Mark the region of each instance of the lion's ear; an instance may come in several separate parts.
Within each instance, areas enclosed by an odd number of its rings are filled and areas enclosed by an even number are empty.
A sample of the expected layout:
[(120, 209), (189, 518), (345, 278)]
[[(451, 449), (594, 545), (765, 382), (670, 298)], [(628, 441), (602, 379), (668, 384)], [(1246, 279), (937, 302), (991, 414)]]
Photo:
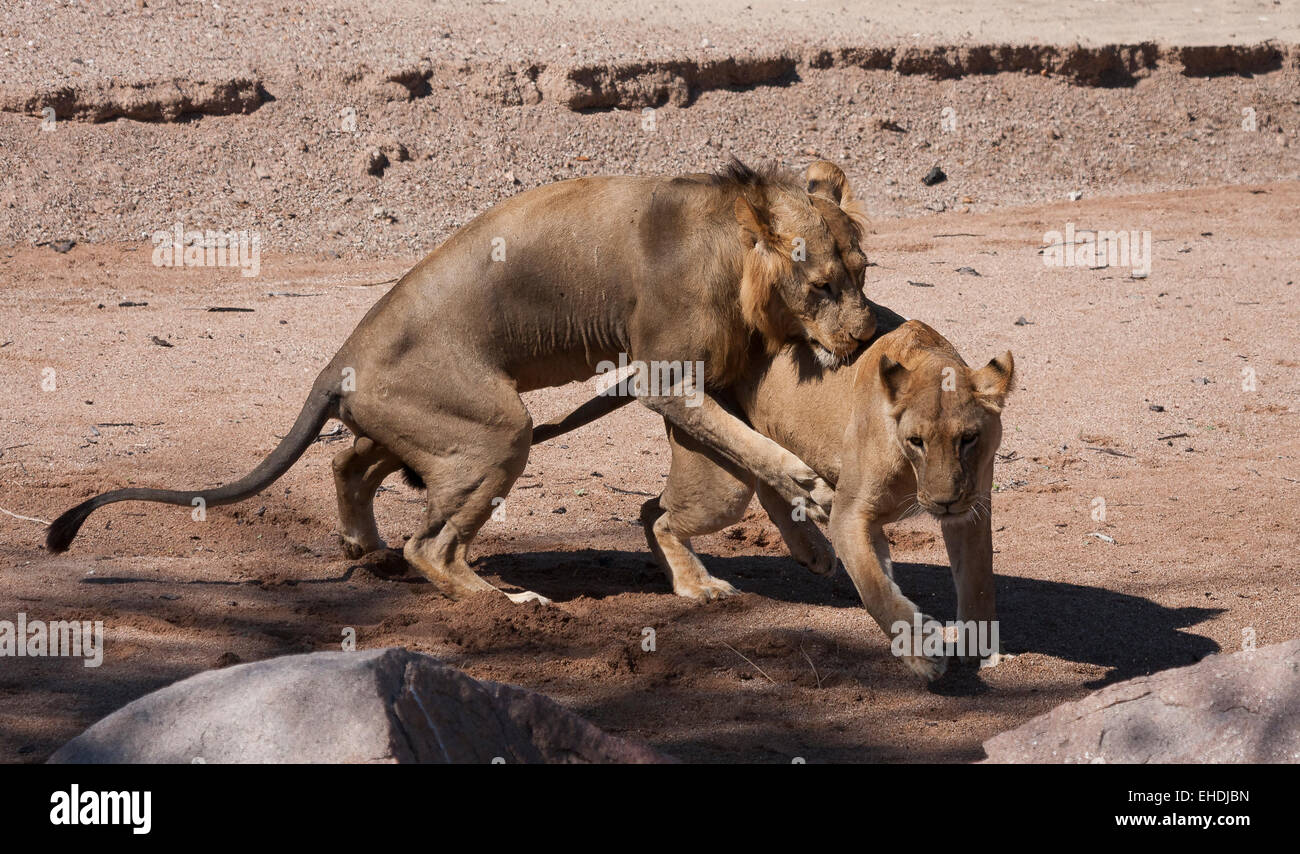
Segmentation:
[(908, 371), (904, 366), (887, 355), (882, 355), (879, 364), (879, 374), (883, 390), (887, 400), (891, 405), (897, 402), (897, 399), (908, 376)]
[(740, 226), (757, 241), (765, 244), (770, 247), (776, 244), (776, 237), (767, 220), (744, 195), (739, 195), (736, 200), (734, 207), (735, 217)]
[(987, 365), (975, 372), (972, 377), (973, 390), (977, 397), (983, 398), (1000, 410), (1006, 396), (1012, 389), (1014, 382), (1014, 361), (1011, 351), (1005, 353), (991, 360)]
[(810, 164), (805, 173), (807, 191), (809, 195), (818, 195), (831, 200), (850, 218), (860, 240), (865, 238), (869, 225), (866, 206), (856, 198), (848, 183), (845, 173), (836, 164), (822, 160)]
[(837, 205), (841, 204), (847, 185), (847, 179), (844, 172), (835, 164), (821, 159), (809, 165), (805, 175), (808, 195), (821, 195), (831, 200)]

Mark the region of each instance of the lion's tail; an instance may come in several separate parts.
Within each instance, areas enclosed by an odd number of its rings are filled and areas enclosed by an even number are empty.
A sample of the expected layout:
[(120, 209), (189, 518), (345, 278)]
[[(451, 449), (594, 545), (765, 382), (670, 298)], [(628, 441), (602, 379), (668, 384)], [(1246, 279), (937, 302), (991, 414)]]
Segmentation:
[(50, 525), (46, 539), (47, 548), (53, 553), (65, 552), (87, 518), (94, 510), (112, 503), (131, 500), (151, 501), (179, 505), (194, 505), (199, 498), (204, 506), (229, 504), (251, 497), (283, 475), (300, 457), (315, 439), (326, 421), (337, 414), (338, 390), (318, 384), (313, 389), (290, 431), (273, 451), (251, 473), (236, 481), (213, 489), (183, 491), (142, 488), (119, 489), (98, 495), (66, 511)]
[(563, 417), (534, 426), (531, 444), (535, 445), (571, 431), (598, 419), (626, 405), (635, 399), (629, 387), (629, 380), (626, 379), (616, 387), (596, 396)]

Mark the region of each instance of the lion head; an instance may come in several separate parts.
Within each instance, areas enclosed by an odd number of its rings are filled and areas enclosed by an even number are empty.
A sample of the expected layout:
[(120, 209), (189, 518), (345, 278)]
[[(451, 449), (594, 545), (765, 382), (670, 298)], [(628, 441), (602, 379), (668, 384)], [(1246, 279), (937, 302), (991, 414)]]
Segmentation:
[(750, 247), (744, 257), (741, 287), (741, 307), (746, 323), (765, 338), (770, 352), (775, 352), (785, 341), (802, 339), (809, 342), (821, 363), (830, 367), (845, 360), (874, 332), (875, 322), (863, 290), (867, 259), (860, 245), (866, 222), (861, 204), (855, 199), (842, 170), (827, 161), (819, 161), (808, 167), (803, 185), (765, 175), (763, 180), (746, 186), (735, 202), (735, 216)]
[(981, 481), (991, 477), (991, 465), (1002, 436), (1000, 412), (1013, 383), (1014, 361), (1009, 351), (976, 370), (969, 368), (939, 334), (916, 320), (906, 325), (923, 340), (931, 334), (947, 347), (922, 344), (909, 348), (903, 356), (904, 364), (887, 355), (881, 355), (877, 370), (897, 443), (915, 473), (917, 504), (942, 521), (975, 512), (982, 492)]

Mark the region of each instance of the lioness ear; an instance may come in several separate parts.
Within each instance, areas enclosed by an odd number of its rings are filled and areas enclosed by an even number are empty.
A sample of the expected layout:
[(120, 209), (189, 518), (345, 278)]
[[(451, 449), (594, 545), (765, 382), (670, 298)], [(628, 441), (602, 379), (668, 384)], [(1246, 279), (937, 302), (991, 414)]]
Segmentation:
[(882, 355), (879, 364), (879, 373), (882, 385), (887, 401), (891, 404), (895, 403), (904, 383), (907, 378), (908, 371), (904, 366), (887, 355)]
[(776, 243), (776, 237), (766, 220), (744, 195), (739, 195), (736, 200), (734, 207), (735, 217), (740, 226), (756, 240), (772, 248)]
[(820, 195), (830, 199), (837, 205), (841, 204), (847, 185), (847, 179), (843, 171), (835, 164), (824, 160), (811, 163), (806, 170), (807, 193), (811, 195)]
[(1006, 395), (1012, 390), (1014, 378), (1014, 361), (1011, 351), (1007, 352), (991, 360), (987, 365), (975, 372), (972, 377), (973, 388), (976, 395), (986, 400), (1000, 410)]

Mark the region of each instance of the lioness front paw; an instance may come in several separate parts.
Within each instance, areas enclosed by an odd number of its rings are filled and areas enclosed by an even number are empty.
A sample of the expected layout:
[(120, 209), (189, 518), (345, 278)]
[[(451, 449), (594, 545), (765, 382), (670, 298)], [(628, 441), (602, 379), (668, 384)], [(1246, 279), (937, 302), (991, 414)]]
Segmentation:
[(353, 560), (358, 559), (373, 552), (382, 550), (386, 548), (386, 544), (381, 540), (373, 544), (368, 544), (340, 532), (339, 537), (341, 549), (346, 557)]
[(711, 576), (707, 576), (702, 579), (694, 580), (688, 583), (675, 583), (674, 588), (674, 593), (680, 596), (691, 598), (697, 601), (706, 602), (737, 595), (741, 592), (727, 581)]
[(903, 656), (902, 661), (909, 669), (927, 681), (932, 681), (945, 673), (947, 668), (948, 662), (944, 656), (923, 656)]

